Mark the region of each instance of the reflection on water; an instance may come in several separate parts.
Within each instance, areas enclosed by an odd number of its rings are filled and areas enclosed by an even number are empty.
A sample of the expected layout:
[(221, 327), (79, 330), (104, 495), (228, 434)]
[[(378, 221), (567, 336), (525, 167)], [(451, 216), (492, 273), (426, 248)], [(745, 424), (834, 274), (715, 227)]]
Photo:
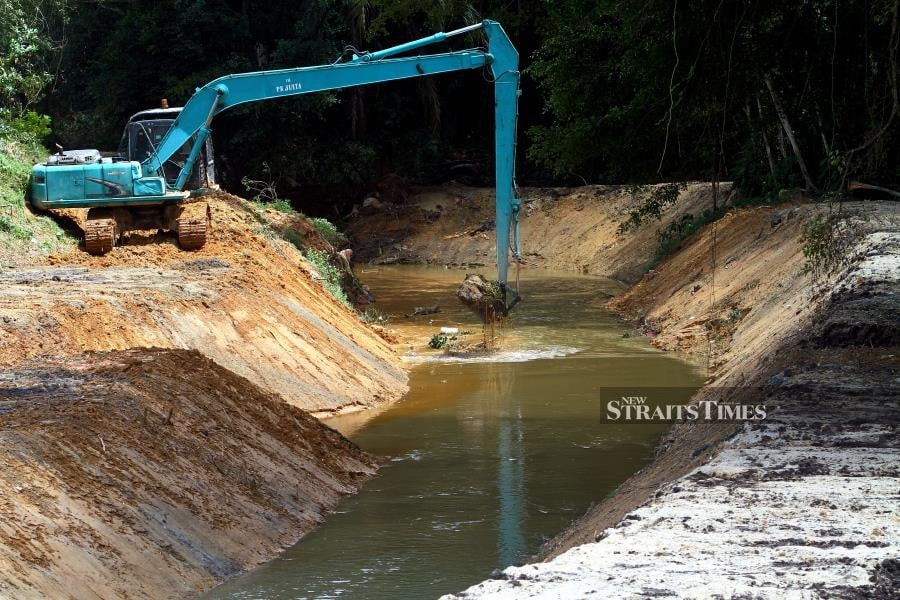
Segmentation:
[[(604, 387), (659, 386), (667, 401), (686, 400), (702, 379), (686, 362), (652, 349), (643, 338), (622, 336), (627, 329), (602, 308), (606, 298), (618, 288), (603, 279), (538, 273), (522, 279), (525, 299), (517, 308), (502, 341), (502, 352), (492, 360), (434, 360), (424, 347), (428, 337), (442, 325), (478, 330), (477, 319), (456, 303), (453, 292), (463, 272), (417, 267), (390, 267), (362, 275), (377, 295), (381, 311), (397, 316), (392, 326), (403, 328), (414, 365), (410, 374), (410, 392), (404, 400), (377, 413), (348, 415), (328, 421), (363, 448), (388, 460), (358, 496), (346, 500), (325, 524), (274, 561), (209, 593), (208, 598), (305, 598), (420, 599), (460, 590), (484, 578), (491, 570), (523, 560), (585, 510), (648, 462), (662, 426), (600, 423), (599, 391)], [(440, 304), (441, 313), (414, 319), (402, 318), (417, 306)]]

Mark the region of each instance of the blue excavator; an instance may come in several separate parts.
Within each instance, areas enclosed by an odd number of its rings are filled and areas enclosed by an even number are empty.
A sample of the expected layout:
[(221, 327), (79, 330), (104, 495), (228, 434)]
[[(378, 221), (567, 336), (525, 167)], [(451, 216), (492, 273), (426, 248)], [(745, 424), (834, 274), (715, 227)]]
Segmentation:
[[(189, 250), (203, 247), (211, 224), (210, 211), (202, 197), (212, 178), (210, 135), (213, 117), (232, 107), (258, 101), (466, 70), (486, 70), (495, 86), (496, 242), (498, 278), (506, 302), (509, 257), (519, 258), (518, 218), (520, 207), (514, 173), (520, 72), (517, 51), (499, 23), (487, 20), (449, 32), (443, 32), (379, 51), (367, 52), (350, 47), (333, 64), (227, 75), (200, 87), (182, 108), (164, 108), (135, 114), (127, 125), (118, 155), (105, 157), (95, 150), (61, 150), (33, 168), (30, 200), (35, 209), (89, 208), (84, 228), (86, 251), (100, 255), (110, 252), (123, 232), (141, 229), (175, 230), (181, 249)], [(487, 37), (488, 47), (425, 55), (397, 56), (481, 29)]]

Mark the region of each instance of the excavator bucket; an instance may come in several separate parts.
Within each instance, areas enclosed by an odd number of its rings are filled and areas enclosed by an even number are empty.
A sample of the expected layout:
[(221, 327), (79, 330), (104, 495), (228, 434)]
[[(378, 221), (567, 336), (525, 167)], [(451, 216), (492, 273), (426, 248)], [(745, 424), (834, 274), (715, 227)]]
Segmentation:
[(457, 296), (461, 302), (481, 318), (483, 323), (492, 323), (507, 317), (511, 309), (520, 301), (521, 297), (516, 293), (511, 291), (498, 281), (489, 280), (478, 274), (467, 274), (464, 280), (457, 288)]

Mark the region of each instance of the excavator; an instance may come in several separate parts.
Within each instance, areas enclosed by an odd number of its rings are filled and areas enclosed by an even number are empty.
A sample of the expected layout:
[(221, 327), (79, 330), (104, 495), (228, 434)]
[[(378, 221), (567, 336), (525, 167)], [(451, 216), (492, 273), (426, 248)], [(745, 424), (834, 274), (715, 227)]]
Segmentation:
[[(89, 208), (84, 229), (86, 252), (101, 255), (111, 251), (124, 231), (155, 229), (175, 231), (182, 250), (202, 248), (211, 225), (211, 212), (203, 198), (212, 177), (210, 134), (213, 117), (233, 107), (259, 101), (466, 70), (485, 70), (495, 85), (496, 249), (499, 281), (505, 305), (510, 253), (516, 261), (520, 255), (518, 220), (521, 203), (514, 176), (520, 74), (516, 49), (498, 21), (487, 20), (371, 53), (348, 47), (335, 62), (325, 65), (226, 75), (198, 88), (183, 107), (140, 112), (129, 120), (117, 156), (104, 156), (96, 150), (62, 150), (32, 168), (30, 202), (35, 209)], [(481, 29), (487, 38), (487, 47), (423, 55), (397, 56)]]

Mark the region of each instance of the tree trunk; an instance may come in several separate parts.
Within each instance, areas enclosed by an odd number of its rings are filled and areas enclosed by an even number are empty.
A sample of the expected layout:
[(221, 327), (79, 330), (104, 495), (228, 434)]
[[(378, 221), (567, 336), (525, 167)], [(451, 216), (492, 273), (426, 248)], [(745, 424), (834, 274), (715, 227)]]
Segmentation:
[(763, 116), (759, 94), (757, 91), (756, 96), (756, 101), (759, 119), (760, 119), (760, 130), (764, 144), (770, 171), (774, 178), (776, 165), (770, 143), (766, 131), (766, 125)]
[(810, 177), (798, 143), (785, 111), (775, 90), (770, 75), (766, 74), (764, 77), (764, 81), (769, 92), (775, 109), (785, 134), (789, 141), (799, 166), (808, 191), (817, 192), (818, 190), (812, 181)]
[(831, 148), (825, 133), (824, 126), (821, 114), (819, 107), (818, 102), (814, 102), (814, 108), (818, 126), (821, 140), (825, 151), (825, 155), (828, 156), (831, 154)]
[[(774, 176), (775, 166), (772, 153), (766, 133), (764, 128), (765, 124), (762, 120), (760, 111), (759, 131), (762, 138), (767, 159), (768, 166), (770, 170), (770, 174)], [(744, 109), (750, 130), (753, 131), (757, 128), (753, 118), (749, 101), (746, 101)]]

